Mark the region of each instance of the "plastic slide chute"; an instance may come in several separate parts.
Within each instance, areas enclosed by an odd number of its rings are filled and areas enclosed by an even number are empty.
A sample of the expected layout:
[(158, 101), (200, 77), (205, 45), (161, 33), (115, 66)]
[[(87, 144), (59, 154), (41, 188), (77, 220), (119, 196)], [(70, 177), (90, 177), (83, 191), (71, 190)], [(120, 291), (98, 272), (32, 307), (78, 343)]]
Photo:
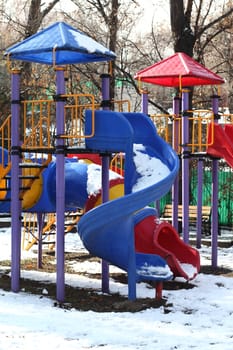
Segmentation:
[[(134, 214), (139, 211), (143, 212), (144, 208), (154, 201), (162, 197), (170, 190), (179, 169), (179, 161), (175, 152), (157, 133), (154, 125), (147, 115), (140, 113), (122, 113), (107, 111), (95, 111), (95, 124), (96, 128), (94, 137), (86, 140), (87, 149), (97, 149), (101, 151), (125, 152), (125, 196), (105, 203), (87, 212), (78, 223), (78, 232), (86, 248), (93, 254), (119, 267), (128, 273), (129, 298), (134, 300), (136, 296), (136, 282), (150, 279), (159, 281), (171, 279), (173, 275), (166, 262), (159, 254), (155, 254), (154, 251), (144, 252), (140, 250), (135, 251), (134, 236)], [(138, 182), (143, 178), (134, 161), (135, 155), (134, 145), (140, 145), (138, 149), (146, 163), (142, 166), (147, 168), (147, 176), (151, 179), (147, 184), (138, 189), (134, 190)], [(167, 175), (156, 181), (150, 175), (150, 161), (158, 158), (168, 169)], [(86, 122), (87, 134), (90, 127), (92, 113), (88, 111), (85, 118)]]
[(218, 158), (224, 158), (228, 165), (233, 168), (233, 143), (232, 139), (233, 135), (233, 125), (227, 124), (223, 126), (217, 123), (211, 123), (208, 127), (208, 142), (209, 146), (207, 148), (207, 153), (212, 156)]
[(172, 271), (174, 277), (181, 277), (188, 281), (194, 279), (200, 269), (200, 257), (197, 250), (189, 245), (183, 242), (179, 235), (173, 226), (166, 222), (160, 222), (155, 210), (151, 208), (147, 208), (142, 211), (135, 214), (134, 219), (135, 225), (134, 229), (135, 233), (135, 248), (136, 250), (144, 253), (157, 254), (164, 258)]
[[(97, 205), (101, 202), (101, 165), (92, 163), (89, 164), (80, 162), (78, 158), (66, 158), (64, 171), (65, 175), (65, 210), (68, 211), (76, 210), (78, 208), (86, 210), (89, 210)], [(26, 191), (23, 198), (23, 203), (27, 203), (27, 206), (22, 208), (23, 212), (46, 213), (56, 212), (56, 159), (53, 159), (35, 181), (32, 185), (29, 193)], [(111, 199), (124, 195), (124, 180), (122, 176), (110, 170), (109, 175), (109, 191)], [(5, 191), (1, 191), (0, 212), (10, 212), (10, 200), (4, 200), (11, 198), (11, 182), (10, 177), (11, 173), (9, 170), (8, 177), (8, 181), (4, 178), (0, 181), (1, 187), (6, 189)], [(28, 159), (27, 162), (28, 166), (25, 170), (31, 171), (29, 167), (31, 161), (33, 170), (36, 163), (40, 162), (39, 157), (36, 159)], [(1, 155), (4, 154), (4, 159), (7, 158), (7, 150), (0, 150), (0, 162), (2, 162)], [(89, 188), (93, 176), (95, 178), (95, 188)], [(1, 174), (1, 167), (0, 169), (0, 176)]]
[[(86, 139), (86, 153), (80, 162), (77, 156), (65, 158), (65, 211), (81, 208), (86, 212), (78, 223), (78, 232), (85, 246), (90, 253), (101, 258), (126, 271), (128, 275), (129, 299), (136, 299), (136, 282), (151, 280), (156, 281), (158, 294), (161, 287), (161, 282), (179, 276), (183, 277), (188, 280), (194, 278), (200, 267), (199, 255), (194, 249), (189, 247), (181, 241), (177, 233), (170, 224), (158, 224), (155, 210), (147, 206), (160, 198), (170, 190), (179, 170), (179, 160), (174, 150), (159, 136), (153, 123), (149, 117), (142, 113), (121, 113), (104, 110), (95, 112), (95, 136)], [(56, 158), (54, 157), (40, 176), (40, 181), (36, 182), (31, 207), (25, 209), (29, 212), (56, 212)], [(124, 152), (124, 178), (118, 173), (109, 171), (109, 201), (101, 203), (102, 186), (101, 181), (101, 165), (93, 162), (100, 163), (100, 158), (93, 156), (90, 160), (89, 154), (107, 154)], [(87, 110), (85, 118), (86, 134), (90, 134), (92, 123), (92, 112)], [(2, 200), (0, 204), (0, 212), (10, 212), (10, 201)], [(7, 150), (1, 150), (1, 162), (5, 167), (8, 157)], [(2, 191), (4, 198), (10, 198), (10, 175), (6, 191)], [(194, 271), (187, 273), (187, 266), (192, 266)], [(30, 159), (31, 163), (39, 160)], [(98, 177), (98, 184), (93, 187)], [(89, 158), (90, 162), (82, 161)], [(156, 175), (154, 170), (156, 162)]]

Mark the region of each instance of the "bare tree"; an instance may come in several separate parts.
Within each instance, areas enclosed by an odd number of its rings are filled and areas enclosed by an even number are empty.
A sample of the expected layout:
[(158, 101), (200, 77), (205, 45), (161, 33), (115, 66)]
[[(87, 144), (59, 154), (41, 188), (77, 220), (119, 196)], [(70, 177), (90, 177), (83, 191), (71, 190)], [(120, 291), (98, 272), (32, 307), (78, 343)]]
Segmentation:
[[(216, 58), (218, 44), (221, 46), (221, 41), (226, 32), (232, 28), (233, 22), (233, 7), (231, 1), (227, 4), (214, 0), (201, 0), (197, 1), (191, 0), (170, 0), (170, 12), (171, 28), (173, 39), (174, 52), (183, 52), (194, 58), (202, 64), (207, 64), (217, 73), (223, 73), (222, 69), (225, 64), (225, 60), (229, 59), (226, 55), (224, 59), (218, 53)], [(191, 92), (190, 99), (190, 105), (193, 100)], [(213, 48), (215, 44), (217, 48)], [(218, 63), (216, 66), (216, 60)]]
[[(54, 0), (52, 1), (46, 6), (41, 10), (42, 5), (42, 1), (40, 0), (31, 0), (29, 6), (29, 10), (27, 20), (25, 26), (25, 32), (24, 39), (36, 33), (39, 29), (44, 19), (50, 12), (59, 1), (60, 0)], [(29, 81), (30, 81), (32, 73), (32, 65), (28, 62), (24, 62), (23, 64), (24, 80), (26, 86), (27, 86)], [(23, 97), (27, 98), (27, 89), (25, 89), (25, 96)]]
[[(132, 19), (129, 14), (130, 14), (130, 6), (134, 5), (139, 6), (136, 0), (131, 1), (131, 4), (127, 4), (123, 5), (122, 1), (116, 0), (87, 0), (83, 3), (82, 1), (76, 0), (71, 0), (78, 6), (80, 13), (84, 7), (85, 2), (85, 15), (88, 19), (90, 13), (91, 21), (85, 21), (86, 25), (84, 29), (93, 37), (97, 36), (97, 32), (102, 34), (98, 38), (103, 40), (103, 33), (107, 40), (105, 43), (110, 50), (117, 53), (119, 50), (119, 33), (123, 30), (124, 32), (124, 22), (128, 23), (131, 26)], [(110, 95), (111, 99), (114, 99), (115, 93), (115, 82), (116, 76), (117, 64), (114, 60), (110, 65), (111, 79)], [(95, 24), (93, 27), (93, 14), (95, 14)], [(99, 28), (101, 22), (101, 29)]]
[(39, 29), (44, 19), (51, 11), (54, 7), (60, 0), (53, 0), (46, 5), (48, 6), (44, 6), (42, 11), (41, 9), (44, 4), (44, 1), (38, 0), (31, 0), (30, 4), (29, 5), (29, 9), (27, 21), (25, 27), (25, 35), (24, 39), (36, 33)]
[(10, 36), (10, 32), (14, 32), (14, 37), (17, 42), (26, 38), (36, 33), (40, 27), (43, 21), (46, 17), (60, 0), (52, 0), (47, 4), (41, 0), (29, 0), (22, 2), (14, 1), (14, 11), (12, 11), (10, 3), (6, 0), (3, 3), (0, 8), (0, 15), (2, 19), (2, 22), (6, 24), (6, 27), (9, 31), (8, 35), (12, 42), (7, 44), (14, 44), (14, 39)]
[[(170, 33), (162, 34), (162, 28), (158, 27), (152, 34), (140, 33), (140, 27), (136, 33), (137, 25), (142, 15), (142, 10), (137, 1), (130, 1), (120, 2), (117, 0), (112, 1), (102, 0), (89, 0), (85, 1), (79, 0), (72, 0), (77, 6), (77, 16), (73, 12), (72, 16), (66, 15), (68, 20), (81, 30), (106, 46), (117, 54), (116, 60), (112, 63), (111, 98), (123, 99), (130, 98), (131, 102), (131, 108), (137, 110), (140, 108), (140, 89), (137, 82), (134, 78), (135, 73), (142, 68), (142, 65), (149, 65), (153, 63), (161, 57), (162, 46), (167, 47), (169, 43), (169, 39)], [(76, 66), (75, 68), (79, 74), (87, 80), (91, 80), (98, 90), (100, 90), (99, 81), (99, 73), (101, 73), (101, 69), (99, 65), (97, 66), (92, 64), (88, 66), (88, 70), (83, 67)], [(155, 100), (150, 102), (160, 110), (165, 111), (161, 104), (156, 104)], [(80, 90), (87, 86), (80, 82)], [(76, 87), (79, 85), (76, 79)]]
[[(140, 108), (140, 88), (134, 78), (135, 73), (139, 70), (144, 68), (161, 60), (171, 52), (172, 46), (173, 41), (175, 51), (183, 51), (194, 57), (203, 63), (207, 63), (211, 69), (211, 65), (217, 73), (232, 74), (232, 64), (228, 57), (232, 53), (232, 49), (227, 51), (223, 43), (228, 42), (231, 46), (232, 31), (231, 27), (232, 9), (231, 0), (227, 8), (218, 7), (218, 12), (212, 9), (219, 4), (218, 0), (201, 0), (197, 1), (191, 0), (170, 0), (171, 20), (171, 30), (168, 24), (159, 25), (155, 20), (151, 25), (151, 31), (136, 32), (138, 19), (143, 12), (137, 1), (101, 0), (71, 0), (77, 7), (73, 12), (64, 12), (56, 13), (54, 7), (60, 0), (54, 0), (48, 3), (44, 3), (40, 0), (29, 0), (24, 2), (14, 3), (17, 10), (14, 14), (6, 12), (7, 7), (2, 0), (0, 11), (2, 23), (7, 23), (4, 28), (8, 33), (8, 46), (33, 34), (55, 16), (66, 21), (116, 53), (118, 58), (112, 64), (112, 75), (111, 96), (112, 100), (116, 96), (124, 97), (127, 93), (134, 102), (134, 109)], [(106, 63), (99, 64), (75, 65), (68, 68), (67, 75), (69, 79), (68, 88), (71, 92), (86, 92), (95, 93), (97, 101), (100, 97), (99, 93), (101, 89), (99, 77), (102, 72), (106, 72)], [(167, 110), (171, 96), (171, 92), (165, 92), (157, 87), (150, 86), (150, 100), (152, 105), (163, 112)], [(38, 75), (25, 64), (24, 70), (26, 77), (24, 91), (27, 91), (29, 85), (34, 79), (38, 81)], [(218, 54), (218, 60), (210, 60)], [(157, 91), (153, 95), (153, 90)]]
[[(10, 34), (7, 43), (5, 39), (5, 45), (9, 46), (34, 34), (37, 33), (43, 22), (54, 7), (60, 0), (53, 0), (46, 5), (42, 0), (30, 0), (23, 3), (19, 3), (15, 2), (15, 11), (11, 12), (9, 7), (6, 3), (1, 7), (0, 12), (1, 17), (5, 23), (5, 29), (10, 33), (18, 34), (11, 37)], [(33, 80), (32, 64), (28, 62), (22, 62), (22, 87), (23, 97), (27, 98), (29, 87), (32, 84), (28, 84)]]
[(191, 56), (192, 58), (193, 54), (193, 49), (195, 42), (194, 34), (191, 28), (191, 19), (193, 0), (188, 0), (186, 10), (184, 7), (184, 0), (170, 0), (170, 8), (171, 28), (173, 36), (174, 44), (174, 52), (184, 52)]
[[(199, 41), (198, 50), (198, 54), (199, 58), (203, 54), (203, 50), (213, 38), (232, 26), (232, 21), (226, 21), (233, 13), (233, 6), (226, 7), (225, 11), (223, 10), (221, 14), (215, 12), (214, 15), (211, 11), (216, 2), (215, 0), (206, 1), (202, 0), (197, 1), (191, 0), (186, 0), (186, 6), (184, 6), (184, 0), (170, 0), (170, 7), (171, 29), (173, 35), (174, 45), (174, 52), (184, 52), (193, 58), (195, 44)], [(200, 39), (207, 33), (209, 34), (203, 45), (200, 45)]]

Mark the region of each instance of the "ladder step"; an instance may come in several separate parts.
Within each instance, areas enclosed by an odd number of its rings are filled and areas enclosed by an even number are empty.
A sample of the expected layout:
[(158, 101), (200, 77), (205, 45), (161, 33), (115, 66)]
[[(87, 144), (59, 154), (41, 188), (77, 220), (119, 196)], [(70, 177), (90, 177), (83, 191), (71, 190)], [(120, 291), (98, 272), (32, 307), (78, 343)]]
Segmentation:
[(46, 238), (50, 236), (52, 236), (56, 234), (56, 233), (55, 229), (53, 232), (52, 230), (50, 231), (44, 232), (42, 237)]
[(39, 176), (31, 175), (20, 175), (19, 178), (24, 180), (25, 179), (39, 179)]
[(21, 168), (47, 168), (47, 165), (35, 163), (22, 163), (18, 166)]
[(68, 218), (66, 219), (71, 218), (75, 218), (83, 215), (83, 213), (81, 210), (80, 212), (72, 213), (68, 214), (64, 217)]
[[(5, 199), (0, 199), (0, 203), (1, 201), (4, 202), (10, 202), (11, 200), (11, 198), (3, 198)], [(24, 198), (19, 198), (20, 201), (24, 200), (22, 199)]]
[[(29, 190), (32, 188), (29, 186), (23, 186), (25, 187), (21, 187), (18, 189), (23, 190)], [(4, 188), (0, 188), (0, 191), (10, 191), (11, 189), (11, 187), (8, 187)]]
[(0, 199), (0, 202), (10, 202), (11, 200), (11, 198), (3, 198), (5, 199)]
[(65, 228), (65, 234), (68, 233), (77, 233), (77, 229), (74, 225), (72, 228), (73, 229), (67, 230)]
[(11, 227), (12, 222), (11, 221), (11, 217), (0, 217), (1, 221), (0, 222), (0, 227), (3, 228)]
[(45, 241), (47, 242), (43, 241), (45, 242), (42, 241), (42, 245), (56, 244), (55, 243), (57, 242), (55, 241), (47, 241), (49, 242)]
[[(27, 179), (39, 179), (39, 176), (31, 175), (19, 175), (19, 179), (24, 179), (22, 180)], [(10, 180), (11, 180), (11, 176), (9, 175), (7, 175), (3, 178)]]
[[(52, 242), (48, 241), (44, 242), (46, 241), (42, 241), (42, 245), (56, 244), (55, 243), (57, 242), (54, 241), (50, 241)], [(35, 241), (34, 245), (38, 245), (38, 240), (36, 240), (36, 243)], [(29, 244), (31, 243), (30, 241)]]
[(43, 147), (39, 148), (41, 147), (34, 148), (33, 146), (33, 148), (29, 146), (30, 147), (23, 147), (22, 145), (21, 150), (22, 152), (31, 153), (31, 152), (35, 154), (35, 153), (50, 154), (54, 154), (55, 152), (55, 147), (46, 147), (48, 148)]
[(9, 213), (1, 213), (0, 216), (0, 218), (11, 218), (11, 214)]

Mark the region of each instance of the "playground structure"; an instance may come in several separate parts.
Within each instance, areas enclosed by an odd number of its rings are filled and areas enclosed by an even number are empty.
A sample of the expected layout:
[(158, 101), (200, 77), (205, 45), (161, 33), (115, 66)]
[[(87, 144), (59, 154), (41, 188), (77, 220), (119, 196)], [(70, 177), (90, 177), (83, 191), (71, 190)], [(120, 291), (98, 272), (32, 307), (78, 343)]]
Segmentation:
[[(115, 59), (115, 55), (96, 43), (91, 43), (91, 49), (97, 48), (93, 56), (88, 53), (87, 57), (79, 59), (77, 55), (81, 49), (71, 45), (77, 45), (77, 31), (63, 23), (58, 23), (9, 49), (7, 53), (11, 59), (24, 60), (54, 65), (56, 74), (57, 92), (55, 101), (20, 101), (20, 70), (11, 70), (12, 82), (12, 115), (4, 124), (1, 129), (2, 140), (0, 173), (1, 177), (1, 193), (0, 212), (11, 213), (12, 221), (12, 288), (15, 292), (19, 290), (21, 235), (21, 212), (37, 213), (38, 221), (38, 231), (42, 233), (44, 213), (56, 213), (57, 298), (60, 301), (64, 301), (64, 223), (65, 212), (84, 209), (84, 214), (78, 222), (78, 232), (88, 250), (103, 259), (102, 270), (102, 290), (108, 291), (108, 261), (128, 272), (129, 299), (136, 299), (136, 281), (156, 280), (156, 295), (161, 297), (161, 282), (180, 275), (188, 280), (193, 279), (200, 270), (200, 261), (198, 251), (188, 245), (188, 212), (184, 204), (183, 242), (176, 232), (176, 202), (173, 213), (173, 225), (155, 222), (157, 213), (156, 209), (146, 208), (149, 204), (160, 199), (173, 187), (174, 198), (177, 202), (177, 188), (176, 184), (179, 165), (177, 153), (187, 154), (190, 146), (199, 157), (209, 147), (214, 145), (214, 127), (209, 134), (209, 139), (203, 140), (203, 124), (199, 116), (194, 115), (194, 130), (192, 143), (180, 139), (187, 137), (182, 130), (187, 130), (188, 121), (187, 90), (182, 90), (183, 116), (180, 115), (180, 98), (174, 98), (173, 141), (173, 148), (158, 135), (153, 122), (147, 117), (147, 94), (142, 93), (142, 113), (133, 113), (124, 111), (123, 102), (115, 102), (120, 112), (109, 112), (109, 75), (102, 75), (102, 85), (103, 111), (94, 102), (94, 97), (90, 95), (66, 95), (64, 73), (66, 64)], [(145, 158), (145, 163), (150, 159), (159, 159), (167, 168), (166, 176), (135, 191), (134, 187), (142, 176), (135, 165), (134, 156), (138, 153)], [(95, 170), (101, 173), (101, 182), (96, 193), (89, 193), (87, 189), (89, 166), (66, 155), (83, 153), (101, 155), (101, 167), (96, 165)], [(124, 153), (124, 177), (116, 172), (109, 173), (109, 160), (112, 154)], [(54, 39), (59, 36), (61, 30), (69, 37), (69, 46), (66, 42), (63, 47), (54, 49)], [(51, 138), (51, 110), (56, 112), (56, 131), (55, 146)], [(213, 97), (213, 112), (207, 118), (207, 124), (212, 124), (218, 111), (217, 106), (218, 96)], [(23, 105), (24, 140), (20, 140), (19, 129), (20, 109)], [(187, 158), (183, 157), (184, 185), (185, 196), (188, 183)], [(36, 48), (42, 37), (49, 46), (48, 53), (44, 54), (43, 47)], [(181, 265), (189, 263), (193, 268), (192, 273), (187, 273)], [(213, 215), (213, 236), (215, 240), (216, 221)], [(216, 206), (216, 197), (213, 196), (213, 214)], [(34, 112), (36, 107), (40, 110), (39, 118)], [(213, 240), (214, 251), (217, 246)], [(27, 115), (30, 107), (30, 119)], [(183, 203), (188, 203), (186, 196)], [(216, 259), (215, 250), (212, 256)], [(216, 84), (222, 83), (221, 78)], [(100, 195), (103, 203), (100, 205)]]

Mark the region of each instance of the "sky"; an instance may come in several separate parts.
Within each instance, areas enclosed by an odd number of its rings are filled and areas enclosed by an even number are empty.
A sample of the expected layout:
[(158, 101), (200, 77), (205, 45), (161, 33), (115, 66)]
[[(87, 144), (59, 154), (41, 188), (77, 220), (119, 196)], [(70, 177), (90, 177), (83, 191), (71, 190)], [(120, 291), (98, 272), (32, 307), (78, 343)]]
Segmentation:
[[(162, 13), (167, 16), (167, 12), (169, 9), (169, 1), (164, 2), (163, 0), (137, 0), (138, 3), (143, 9), (145, 16), (150, 17), (156, 14), (158, 10), (159, 8), (161, 12)], [(60, 0), (56, 7), (61, 9), (64, 10), (70, 9), (71, 11), (75, 9), (76, 5), (70, 0)], [(49, 0), (45, 0), (45, 4), (50, 2)], [(132, 0), (128, 0), (126, 1), (130, 1)]]
[[(152, 20), (156, 23), (162, 23), (166, 19), (168, 26), (170, 22), (169, 1), (157, 0), (137, 0), (137, 1), (139, 5), (142, 9), (142, 19), (137, 22), (137, 27), (141, 27), (141, 31), (149, 32), (151, 28), (151, 24)], [(71, 12), (77, 8), (71, 0), (60, 0), (60, 2), (56, 5), (56, 9), (63, 11), (69, 11)], [(48, 2), (49, 3), (51, 1), (47, 0), (44, 3)], [(159, 12), (159, 17), (158, 15)]]

